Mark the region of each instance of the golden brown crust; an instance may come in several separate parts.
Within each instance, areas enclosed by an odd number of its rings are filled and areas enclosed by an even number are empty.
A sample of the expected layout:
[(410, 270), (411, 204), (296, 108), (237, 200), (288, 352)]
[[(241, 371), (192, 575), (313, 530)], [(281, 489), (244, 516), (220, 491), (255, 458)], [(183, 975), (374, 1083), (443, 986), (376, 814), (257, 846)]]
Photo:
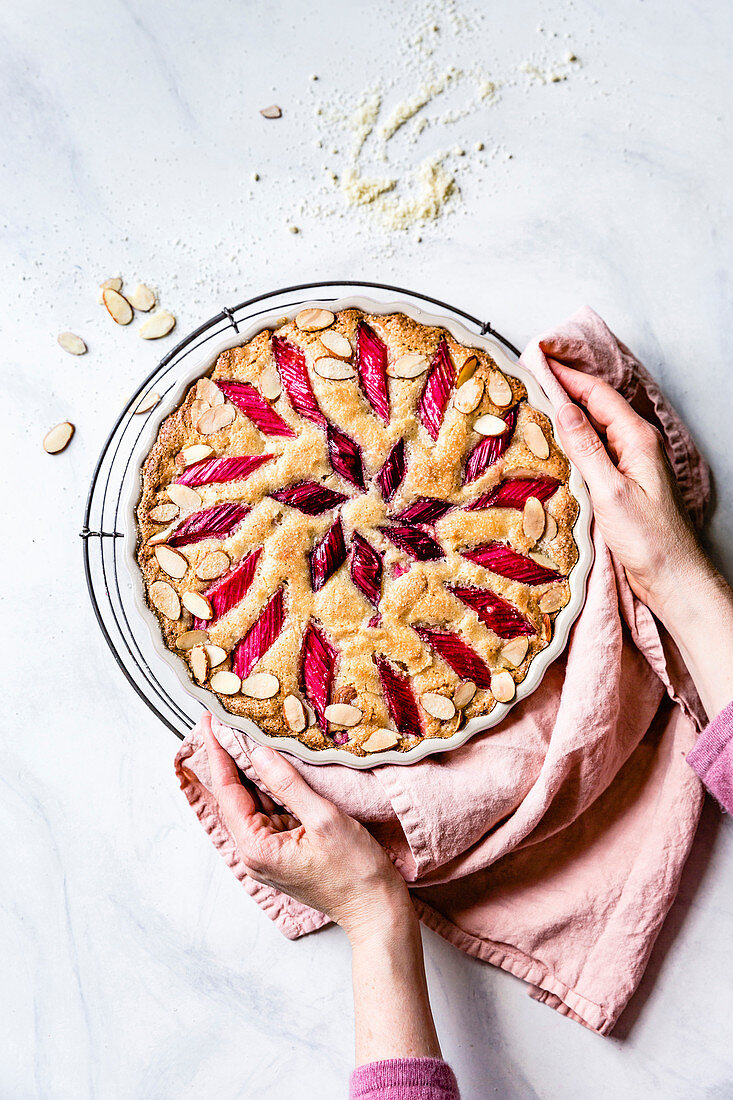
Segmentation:
[[(471, 484), (462, 484), (466, 459), (481, 437), (472, 428), (483, 414), (506, 415), (489, 396), (489, 381), (502, 373), (486, 350), (459, 345), (444, 329), (422, 325), (401, 313), (376, 317), (350, 308), (339, 313), (327, 331), (342, 333), (355, 346), (357, 326), (363, 318), (387, 345), (390, 364), (408, 352), (418, 352), (430, 361), (444, 338), (458, 373), (472, 355), (478, 360), (474, 377), (485, 384), (479, 406), (467, 415), (454, 406), (454, 389), (435, 443), (414, 415), (428, 374), (411, 379), (389, 378), (390, 420), (386, 426), (373, 412), (356, 377), (339, 382), (321, 377), (312, 369), (316, 358), (330, 355), (321, 343), (322, 332), (304, 332), (291, 320), (277, 328), (277, 334), (305, 351), (312, 391), (325, 418), (361, 444), (366, 477), (372, 479), (399, 438), (406, 440), (407, 466), (404, 479), (388, 506), (372, 484), (364, 494), (332, 471), (323, 427), (297, 415), (284, 389), (270, 404), (295, 433), (294, 439), (263, 435), (241, 411), (216, 433), (203, 436), (195, 426), (207, 404), (206, 382), (193, 385), (177, 410), (165, 420), (143, 466), (141, 494), (137, 510), (139, 534), (138, 559), (149, 598), (151, 584), (164, 579), (178, 592), (206, 592), (212, 582), (200, 580), (195, 572), (208, 552), (223, 548), (235, 564), (258, 547), (263, 547), (254, 579), (243, 600), (208, 628), (209, 641), (229, 654), (214, 671), (231, 669), (231, 652), (278, 587), (285, 589), (285, 623), (281, 633), (255, 669), (276, 675), (280, 686), (275, 697), (265, 700), (217, 694), (225, 710), (251, 719), (269, 734), (295, 736), (315, 750), (334, 746), (316, 723), (294, 734), (283, 719), (283, 701), (289, 693), (304, 699), (300, 668), (301, 637), (310, 619), (318, 622), (340, 654), (331, 702), (351, 702), (362, 711), (363, 719), (349, 730), (344, 750), (364, 756), (361, 746), (377, 729), (394, 729), (372, 654), (382, 653), (410, 678), (417, 699), (427, 692), (452, 696), (460, 679), (412, 628), (425, 623), (456, 632), (493, 670), (507, 668), (516, 682), (523, 680), (534, 656), (549, 643), (555, 611), (544, 615), (539, 602), (551, 588), (569, 599), (568, 581), (531, 586), (492, 574), (459, 552), (497, 539), (525, 555), (540, 552), (566, 577), (578, 558), (572, 530), (579, 508), (568, 487), (569, 464), (555, 440), (548, 417), (528, 405), (523, 383), (507, 375), (518, 420), (510, 445), (503, 455)], [(178, 547), (190, 565), (182, 579), (171, 578), (160, 568), (151, 540), (166, 528), (149, 517), (154, 506), (170, 502), (167, 489), (182, 472), (181, 450), (201, 443), (210, 447), (214, 456), (272, 453), (276, 456), (243, 480), (197, 486), (202, 509), (224, 501), (251, 505), (247, 519), (227, 538)], [(267, 494), (307, 478), (350, 496), (340, 510), (348, 544), (355, 529), (385, 555), (379, 626), (368, 626), (376, 611), (351, 580), (348, 559), (317, 593), (312, 590), (308, 555), (334, 522), (335, 512), (310, 517), (273, 499)], [(487, 587), (513, 604), (536, 626), (525, 657), (516, 669), (500, 656), (505, 643), (446, 589), (446, 584)], [(433, 528), (446, 556), (440, 561), (414, 562), (379, 532), (393, 514), (424, 495), (448, 501), (455, 505)], [(503, 507), (469, 511), (461, 507), (492, 489), (508, 476), (552, 476), (562, 484), (544, 506), (549, 517), (543, 536), (534, 543), (523, 531), (523, 511)], [(245, 345), (220, 354), (211, 378), (262, 385), (265, 372), (277, 371), (271, 348), (272, 331), (266, 329)], [(464, 720), (488, 713), (496, 703), (491, 691), (484, 689), (461, 711), (443, 722), (423, 712), (425, 737), (450, 737)], [(177, 652), (176, 640), (194, 625), (189, 610), (173, 621), (154, 608), (167, 646)], [(524, 429), (531, 421), (540, 426), (549, 446), (549, 457), (539, 459), (525, 443)], [(400, 736), (397, 748), (405, 751), (416, 744), (416, 737)], [(395, 576), (394, 566), (411, 565), (408, 572)]]

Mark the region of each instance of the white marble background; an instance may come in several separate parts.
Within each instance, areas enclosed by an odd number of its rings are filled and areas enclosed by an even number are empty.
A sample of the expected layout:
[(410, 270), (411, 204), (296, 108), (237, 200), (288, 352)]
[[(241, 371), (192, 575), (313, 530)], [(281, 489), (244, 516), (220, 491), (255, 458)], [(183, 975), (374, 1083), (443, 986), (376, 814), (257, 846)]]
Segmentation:
[[(475, 30), (458, 30), (453, 5), (276, 0), (186, 2), (127, 0), (26, 0), (0, 8), (1, 329), (3, 368), (3, 752), (0, 827), (2, 998), (0, 1094), (4, 1098), (342, 1097), (351, 1063), (352, 1026), (348, 950), (337, 929), (290, 944), (262, 916), (215, 855), (178, 791), (171, 766), (175, 743), (124, 682), (93, 621), (83, 581), (78, 533), (93, 463), (120, 405), (172, 341), (149, 345), (111, 323), (94, 301), (96, 284), (111, 274), (150, 281), (177, 316), (181, 335), (226, 304), (291, 281), (350, 276), (400, 282), (489, 317), (519, 344), (588, 300), (644, 359), (688, 420), (715, 470), (719, 501), (710, 532), (715, 555), (731, 571), (731, 243), (731, 7), (722, 0), (515, 1), (480, 5)], [(431, 934), (426, 935), (427, 965), (441, 1038), (467, 1098), (716, 1097), (732, 1096), (733, 829), (710, 803), (682, 887), (643, 984), (614, 1037), (602, 1040), (530, 1000), (522, 983), (464, 957)], [(435, 65), (478, 63), (502, 81), (501, 96), (450, 127), (432, 126), (419, 138), (424, 151), (462, 142), (467, 150), (455, 214), (422, 231), (386, 236), (355, 215), (318, 214), (318, 187), (345, 138), (335, 126), (318, 149), (314, 101), (346, 102), (379, 78), (392, 77), (394, 101), (413, 94), (427, 65), (404, 42), (429, 17), (440, 25)], [(45, 429), (68, 416), (78, 427), (69, 451), (53, 459), (40, 450)], [(578, 57), (566, 81), (544, 84), (519, 70), (529, 60), (546, 72), (571, 49)], [(55, 346), (56, 333), (68, 327), (86, 337), (90, 354), (74, 360)], [(274, 101), (285, 111), (278, 123), (262, 121), (257, 110)], [(413, 162), (419, 149), (402, 136), (402, 156)]]

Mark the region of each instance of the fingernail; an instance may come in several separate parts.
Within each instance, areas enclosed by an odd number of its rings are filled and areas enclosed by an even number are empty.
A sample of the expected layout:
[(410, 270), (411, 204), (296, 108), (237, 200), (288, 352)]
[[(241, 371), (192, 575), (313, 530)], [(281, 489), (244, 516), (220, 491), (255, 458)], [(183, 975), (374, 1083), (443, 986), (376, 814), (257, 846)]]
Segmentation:
[(275, 755), (274, 751), (270, 748), (266, 746), (257, 745), (254, 749), (251, 750), (250, 756), (256, 760), (254, 761), (260, 761), (264, 762), (274, 757)]
[(571, 431), (580, 427), (583, 423), (583, 415), (580, 409), (574, 403), (567, 402), (561, 406), (558, 415), (558, 419), (562, 428)]

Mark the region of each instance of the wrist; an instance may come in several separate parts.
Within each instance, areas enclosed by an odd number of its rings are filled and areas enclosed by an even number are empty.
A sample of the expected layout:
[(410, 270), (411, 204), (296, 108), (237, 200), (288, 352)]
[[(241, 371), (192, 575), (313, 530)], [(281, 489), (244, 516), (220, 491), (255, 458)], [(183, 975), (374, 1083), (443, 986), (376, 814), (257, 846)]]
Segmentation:
[(651, 608), (675, 640), (684, 639), (694, 620), (701, 612), (705, 618), (708, 613), (706, 609), (709, 602), (720, 598), (721, 591), (727, 589), (725, 582), (701, 549), (697, 553), (678, 562), (670, 561), (655, 585), (650, 602)]
[(404, 937), (414, 930), (419, 929), (419, 924), (406, 887), (401, 883), (401, 888), (396, 890), (391, 887), (376, 892), (361, 900), (355, 910), (339, 922), (344, 929), (354, 949), (371, 944), (385, 944)]

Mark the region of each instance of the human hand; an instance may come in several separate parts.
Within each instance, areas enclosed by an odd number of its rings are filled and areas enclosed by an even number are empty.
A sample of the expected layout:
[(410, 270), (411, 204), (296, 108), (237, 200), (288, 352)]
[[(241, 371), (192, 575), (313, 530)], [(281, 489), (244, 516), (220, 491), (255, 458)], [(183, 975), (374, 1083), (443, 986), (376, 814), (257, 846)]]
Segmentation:
[(212, 791), (251, 878), (277, 888), (325, 914), (342, 926), (353, 943), (385, 929), (385, 925), (416, 921), (406, 886), (381, 846), (362, 825), (315, 792), (283, 756), (262, 745), (251, 751), (251, 763), (279, 806), (259, 790), (254, 794), (241, 783), (235, 762), (216, 740), (208, 721), (202, 728), (212, 779)]

